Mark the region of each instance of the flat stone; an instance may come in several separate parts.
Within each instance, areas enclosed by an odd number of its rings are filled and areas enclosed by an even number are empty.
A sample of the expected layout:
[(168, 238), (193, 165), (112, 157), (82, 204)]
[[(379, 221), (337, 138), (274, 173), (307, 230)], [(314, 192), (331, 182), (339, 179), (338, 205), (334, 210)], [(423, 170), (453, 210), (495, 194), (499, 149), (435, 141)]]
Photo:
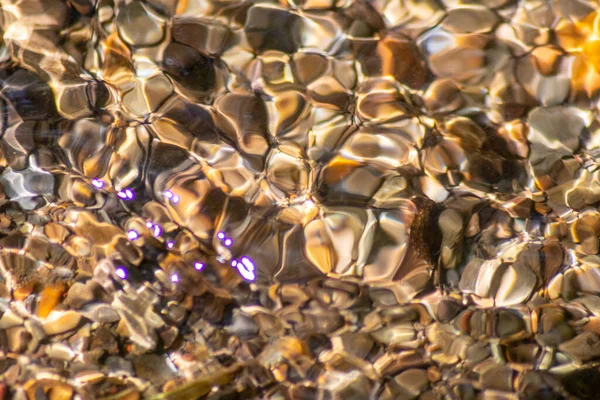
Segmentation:
[(82, 309), (81, 312), (83, 316), (95, 322), (100, 323), (109, 323), (119, 321), (120, 317), (118, 313), (110, 306), (106, 304), (89, 304)]
[(134, 375), (134, 371), (132, 362), (118, 356), (110, 356), (105, 360), (105, 364), (103, 370), (108, 376), (121, 377), (132, 376)]
[(159, 43), (162, 39), (164, 35), (164, 26), (156, 17), (152, 16), (144, 6), (142, 2), (134, 1), (124, 6), (120, 9), (116, 20), (119, 33), (125, 42), (134, 46), (150, 46)]
[(47, 320), (43, 322), (43, 326), (44, 330), (47, 335), (54, 335), (63, 333), (67, 332), (76, 328), (81, 320), (81, 314), (75, 311), (68, 311), (64, 312), (53, 312)]
[(145, 354), (135, 358), (133, 361), (133, 367), (134, 365), (136, 375), (141, 378), (154, 382), (156, 384), (161, 384), (176, 377), (176, 373), (168, 364), (166, 357), (153, 354)]
[(572, 339), (559, 345), (559, 350), (569, 355), (575, 362), (580, 363), (587, 362), (600, 356), (600, 337), (595, 333), (590, 331), (586, 331), (581, 333)]
[(91, 286), (80, 282), (75, 282), (71, 287), (68, 292), (67, 297), (65, 301), (66, 304), (73, 308), (78, 309), (89, 303), (93, 301), (95, 297)]

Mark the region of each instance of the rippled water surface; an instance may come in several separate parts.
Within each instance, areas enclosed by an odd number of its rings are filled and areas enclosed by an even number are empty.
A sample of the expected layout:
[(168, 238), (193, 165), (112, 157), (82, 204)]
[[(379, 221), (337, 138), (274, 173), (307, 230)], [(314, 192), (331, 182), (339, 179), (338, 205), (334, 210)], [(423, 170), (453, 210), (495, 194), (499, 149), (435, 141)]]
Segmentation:
[(593, 0), (255, 0), (0, 0), (0, 368), (0, 399), (323, 399), (600, 399), (600, 129), (600, 4)]

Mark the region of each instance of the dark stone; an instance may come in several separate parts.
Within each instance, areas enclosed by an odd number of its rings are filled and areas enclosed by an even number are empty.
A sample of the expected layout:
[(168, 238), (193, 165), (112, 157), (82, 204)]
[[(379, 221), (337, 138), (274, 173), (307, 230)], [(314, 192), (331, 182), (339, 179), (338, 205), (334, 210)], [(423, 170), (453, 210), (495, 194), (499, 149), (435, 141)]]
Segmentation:
[(156, 385), (160, 385), (167, 381), (175, 378), (176, 376), (175, 372), (167, 365), (166, 358), (167, 357), (154, 354), (144, 354), (137, 357), (133, 361), (134, 368), (136, 374), (139, 378), (148, 380), (152, 382)]
[(216, 78), (214, 62), (210, 57), (204, 55), (192, 48), (178, 43), (171, 42), (164, 51), (161, 63), (161, 68), (172, 78), (187, 89), (194, 91), (207, 91), (211, 89), (215, 86)]
[(276, 50), (288, 53), (295, 53), (301, 46), (300, 30), (301, 18), (297, 15), (286, 10), (267, 7), (260, 5), (256, 5), (248, 11), (246, 22), (244, 28), (248, 42), (257, 51)]
[(460, 313), (464, 307), (456, 301), (450, 300), (442, 300), (438, 306), (437, 312), (437, 316), (440, 321), (446, 323), (450, 321)]
[(103, 325), (94, 331), (91, 342), (90, 347), (91, 350), (97, 349), (101, 349), (105, 351), (109, 354), (118, 354), (119, 350), (118, 343), (114, 335), (109, 328)]
[(15, 108), (20, 117), (24, 120), (45, 120), (57, 117), (57, 111), (52, 90), (46, 83), (41, 81), (36, 74), (23, 69), (19, 69), (4, 81), (1, 93)]
[(564, 378), (563, 382), (565, 390), (576, 398), (582, 400), (593, 400), (600, 399), (600, 385), (598, 384), (600, 381), (600, 371), (597, 369), (584, 369), (571, 373)]

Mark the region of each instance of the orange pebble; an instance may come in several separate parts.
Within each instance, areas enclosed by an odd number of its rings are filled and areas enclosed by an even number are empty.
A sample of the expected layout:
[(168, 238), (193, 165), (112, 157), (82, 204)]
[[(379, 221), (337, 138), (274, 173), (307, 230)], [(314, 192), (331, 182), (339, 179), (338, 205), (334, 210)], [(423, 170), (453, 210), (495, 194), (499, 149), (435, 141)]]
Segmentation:
[(59, 302), (66, 289), (65, 285), (61, 283), (48, 286), (44, 289), (42, 291), (40, 295), (40, 300), (38, 305), (37, 312), (38, 316), (42, 318), (46, 318), (49, 314), (56, 306)]
[(34, 288), (35, 284), (35, 282), (30, 282), (25, 285), (13, 291), (13, 299), (17, 301), (21, 301), (31, 294)]

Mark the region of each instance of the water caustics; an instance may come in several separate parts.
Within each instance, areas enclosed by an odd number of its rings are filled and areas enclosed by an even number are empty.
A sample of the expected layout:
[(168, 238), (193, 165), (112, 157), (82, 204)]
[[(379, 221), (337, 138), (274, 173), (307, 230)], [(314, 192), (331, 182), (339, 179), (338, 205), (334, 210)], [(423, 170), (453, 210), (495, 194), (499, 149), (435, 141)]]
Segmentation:
[(600, 2), (593, 0), (291, 0), (287, 1), (145, 0), (0, 0), (0, 353), (0, 398), (169, 398), (346, 399), (597, 399), (600, 353), (600, 121), (597, 105), (600, 93)]

